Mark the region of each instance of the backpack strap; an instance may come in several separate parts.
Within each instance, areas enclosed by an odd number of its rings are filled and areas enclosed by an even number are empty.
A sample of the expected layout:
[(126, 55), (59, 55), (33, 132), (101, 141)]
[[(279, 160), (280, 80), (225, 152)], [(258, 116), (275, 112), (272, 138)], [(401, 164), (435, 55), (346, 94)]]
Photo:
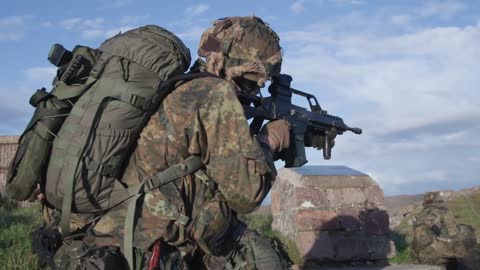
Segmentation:
[[(83, 159), (79, 159), (75, 169), (68, 179), (66, 179), (64, 189), (62, 204), (60, 226), (60, 230), (63, 237), (70, 235), (70, 223), (71, 211), (73, 200), (73, 191), (75, 184), (75, 175), (77, 174), (79, 166)], [(103, 72), (106, 66), (112, 58), (112, 56), (105, 55), (106, 58), (104, 62), (95, 66), (85, 84), (80, 86), (74, 92), (69, 95), (62, 96), (61, 93), (65, 93), (68, 91), (60, 91), (54, 94), (60, 99), (65, 99), (81, 95), (97, 82), (99, 78)], [(83, 148), (79, 154), (79, 155), (83, 155), (87, 149)], [(92, 132), (93, 128), (89, 131)]]
[(172, 166), (150, 178), (142, 183), (127, 188), (129, 198), (133, 197), (128, 205), (124, 228), (124, 241), (123, 246), (125, 258), (126, 258), (131, 269), (133, 269), (134, 261), (133, 238), (135, 223), (135, 215), (138, 198), (147, 192), (159, 187), (170, 183), (180, 178), (182, 178), (194, 173), (203, 167), (203, 164), (200, 157), (192, 155), (182, 162)]
[[(172, 166), (152, 177), (140, 184), (126, 188), (130, 197), (134, 196), (128, 205), (124, 228), (124, 240), (123, 247), (125, 256), (131, 269), (134, 264), (134, 258), (133, 239), (135, 223), (135, 215), (138, 198), (145, 193), (161, 186), (166, 186), (176, 180), (192, 174), (197, 174), (204, 165), (199, 156), (192, 155), (188, 156), (188, 151), (185, 145), (178, 142), (174, 137), (176, 133), (166, 116), (162, 105), (157, 106), (160, 112), (160, 120), (162, 124), (167, 130), (168, 138), (177, 149), (182, 157), (183, 161), (177, 164)], [(194, 73), (178, 75), (173, 78), (162, 83), (158, 87), (158, 89), (166, 88), (170, 89), (167, 95), (173, 91), (179, 85), (196, 78), (207, 77), (213, 77), (216, 75), (206, 72)], [(184, 217), (182, 222), (185, 226), (188, 221), (188, 217)], [(161, 102), (166, 96), (166, 95), (160, 97)], [(160, 89), (156, 92), (164, 95)]]
[[(114, 200), (119, 202), (110, 208), (127, 199), (134, 197), (130, 203), (127, 211), (129, 218), (127, 218), (128, 223), (125, 229), (129, 228), (125, 233), (125, 246), (126, 254), (130, 254), (129, 264), (133, 267), (133, 236), (135, 209), (138, 197), (153, 188), (161, 186), (193, 173), (201, 167), (201, 162), (192, 162), (192, 164), (185, 164), (177, 166), (173, 166), (172, 170), (165, 170), (165, 174), (155, 176), (144, 183), (134, 186), (127, 190), (126, 195), (119, 197), (123, 200)], [(165, 81), (159, 81), (156, 87), (156, 95), (151, 99), (155, 101), (155, 104), (150, 103), (134, 102), (139, 107), (146, 109), (145, 114), (136, 131), (134, 138), (138, 138), (141, 132), (160, 105), (164, 98), (174, 90), (179, 85), (196, 78), (207, 77), (215, 77), (215, 75), (207, 72), (200, 72), (196, 73), (182, 74), (173, 77)], [(64, 188), (64, 195), (63, 199), (60, 226), (61, 232), (64, 237), (70, 234), (70, 221), (73, 199), (73, 191), (75, 184), (74, 177), (78, 172), (81, 162), (85, 162), (84, 158), (79, 158), (77, 165), (71, 176), (66, 181)], [(119, 98), (105, 97), (100, 103), (97, 111), (94, 116), (85, 144), (80, 153), (81, 156), (85, 156), (90, 150), (90, 143), (105, 107), (111, 101)], [(136, 144), (132, 142), (131, 149), (128, 150), (115, 167), (120, 167), (124, 166), (133, 151)], [(96, 164), (89, 162), (90, 168), (100, 168), (102, 164)], [(112, 171), (117, 171), (117, 168), (108, 168)], [(98, 73), (95, 79), (101, 77)], [(99, 74), (104, 70), (101, 67)], [(130, 101), (132, 96), (128, 96)], [(187, 168), (184, 172), (184, 167)]]

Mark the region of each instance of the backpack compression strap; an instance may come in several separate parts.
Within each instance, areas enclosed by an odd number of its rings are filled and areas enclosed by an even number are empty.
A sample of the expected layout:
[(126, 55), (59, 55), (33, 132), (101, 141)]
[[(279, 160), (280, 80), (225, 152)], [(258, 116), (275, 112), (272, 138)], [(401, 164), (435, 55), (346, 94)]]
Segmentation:
[(182, 162), (172, 166), (150, 178), (146, 181), (140, 184), (135, 185), (128, 188), (129, 197), (133, 197), (128, 204), (126, 218), (124, 228), (125, 233), (124, 236), (124, 242), (123, 246), (125, 258), (127, 259), (130, 269), (134, 269), (134, 264), (133, 239), (135, 223), (135, 212), (138, 200), (139, 197), (147, 192), (176, 180), (187, 176), (193, 174), (202, 168), (203, 164), (200, 157), (192, 155)]
[[(168, 120), (160, 117), (166, 121), (161, 121), (168, 130), (170, 140), (182, 156), (183, 161), (178, 164), (172, 166), (152, 177), (140, 184), (127, 188), (128, 193), (130, 197), (134, 196), (129, 203), (124, 228), (124, 242), (123, 246), (125, 258), (127, 259), (130, 269), (134, 269), (134, 256), (133, 241), (135, 222), (135, 212), (138, 199), (141, 195), (149, 191), (172, 182), (177, 179), (185, 177), (192, 174), (197, 174), (204, 165), (200, 157), (193, 155), (188, 156), (188, 152), (185, 146), (177, 144), (170, 136), (176, 136), (174, 131)], [(199, 73), (194, 73), (178, 75), (173, 78), (162, 83), (158, 87), (158, 92), (164, 95), (159, 99), (162, 100), (177, 87), (181, 84), (197, 78), (206, 77), (216, 77), (215, 75), (207, 72), (201, 72)], [(184, 217), (183, 223), (188, 223), (188, 217)], [(166, 116), (163, 110), (162, 110), (162, 116)], [(159, 103), (157, 108), (162, 108)], [(167, 91), (161, 91), (161, 89), (167, 89)]]
[[(137, 130), (137, 134), (133, 137), (138, 138), (141, 132), (148, 122), (151, 116), (160, 105), (164, 98), (174, 90), (176, 86), (196, 78), (207, 77), (216, 77), (215, 75), (207, 72), (199, 72), (197, 73), (181, 74), (159, 83), (156, 87), (156, 97), (152, 98), (156, 104), (150, 104), (145, 114), (145, 116), (139, 124)], [(79, 168), (80, 164), (83, 160), (83, 158), (79, 158), (76, 168), (70, 178), (66, 182), (64, 189), (64, 196), (62, 206), (60, 226), (61, 232), (63, 237), (70, 235), (70, 222), (73, 199), (73, 190), (75, 185), (74, 180)], [(92, 139), (94, 135), (94, 132), (108, 101), (115, 98), (109, 97), (105, 97), (102, 101), (95, 115), (87, 138), (87, 142), (83, 148), (80, 155), (84, 156), (89, 147), (89, 143)], [(130, 156), (126, 156), (121, 162), (118, 162), (118, 166), (123, 166)], [(129, 150), (124, 152), (128, 154), (128, 155), (133, 152), (134, 148)], [(133, 142), (132, 147), (135, 145)]]

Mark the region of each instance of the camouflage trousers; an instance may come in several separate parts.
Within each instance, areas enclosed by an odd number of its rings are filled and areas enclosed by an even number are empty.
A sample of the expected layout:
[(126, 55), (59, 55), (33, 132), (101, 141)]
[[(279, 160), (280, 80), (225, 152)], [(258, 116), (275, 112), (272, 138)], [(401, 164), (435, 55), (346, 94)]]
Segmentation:
[[(199, 249), (179, 248), (165, 244), (162, 248), (160, 264), (164, 264), (161, 269), (177, 269), (182, 270), (197, 269), (214, 270), (218, 269), (233, 270), (248, 270), (287, 269), (287, 263), (286, 256), (282, 256), (272, 241), (256, 232), (246, 229), (238, 242), (229, 253), (224, 256), (214, 256), (206, 254)], [(111, 224), (112, 228), (119, 228), (115, 230), (109, 230), (109, 232), (118, 232), (123, 225), (124, 211), (115, 211), (103, 219), (111, 222), (98, 223), (90, 228), (85, 235), (80, 238), (65, 241), (55, 255), (55, 263), (58, 269), (129, 269), (120, 249), (119, 236), (113, 237), (109, 234), (102, 235), (95, 229), (99, 228), (98, 224)], [(144, 249), (136, 248), (136, 269), (147, 269), (151, 254), (150, 247)], [(149, 232), (153, 234), (160, 233), (155, 235), (156, 239), (160, 238), (168, 226), (161, 226), (163, 223), (157, 223), (156, 229)], [(73, 216), (72, 225), (79, 229), (83, 221), (81, 218)], [(52, 214), (44, 213), (44, 218), (51, 218)], [(164, 217), (164, 223), (171, 222), (168, 218)], [(117, 220), (116, 225), (112, 220)], [(141, 240), (147, 240), (142, 236)]]
[(278, 270), (288, 269), (288, 263), (287, 257), (283, 255), (271, 240), (256, 232), (247, 229), (243, 235), (235, 249), (228, 256), (222, 257), (216, 257), (207, 255), (203, 257), (203, 264), (206, 270), (215, 270), (219, 269), (232, 270), (259, 270), (280, 269)]
[[(236, 247), (228, 255), (221, 257), (217, 257), (204, 254), (197, 254), (192, 257), (183, 256), (181, 252), (174, 247), (166, 245), (162, 246), (157, 266), (157, 270), (191, 270), (195, 269), (212, 270), (251, 270), (288, 269), (288, 264), (286, 260), (275, 247), (270, 240), (254, 231), (246, 230)], [(81, 241), (68, 241), (55, 253), (55, 264), (58, 269), (78, 270), (101, 269), (128, 270), (128, 266), (118, 247), (89, 247)], [(151, 259), (151, 252), (144, 253), (137, 250), (136, 263), (136, 269), (150, 269)]]

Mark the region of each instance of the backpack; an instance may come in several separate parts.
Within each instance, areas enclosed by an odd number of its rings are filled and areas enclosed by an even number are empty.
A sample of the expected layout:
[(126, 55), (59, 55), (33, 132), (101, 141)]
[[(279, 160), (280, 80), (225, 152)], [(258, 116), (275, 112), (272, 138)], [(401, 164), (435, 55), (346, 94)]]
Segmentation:
[(97, 50), (78, 45), (71, 53), (60, 50), (58, 45), (50, 52), (49, 59), (59, 66), (52, 90), (49, 94), (43, 88), (33, 95), (30, 101), (36, 108), (35, 113), (19, 141), (19, 147), (10, 168), (7, 187), (8, 196), (17, 200), (27, 200), (39, 182), (48, 203), (56, 209), (62, 209), (62, 235), (69, 235), (70, 212), (98, 215), (112, 207), (111, 200), (111, 193), (116, 180), (121, 178), (126, 163), (135, 148), (137, 139), (141, 131), (166, 95), (173, 90), (175, 83), (190, 78), (182, 74), (188, 69), (191, 60), (189, 51), (182, 41), (172, 33), (158, 26), (148, 25), (118, 35), (105, 41)]
[(33, 195), (33, 191), (39, 184), (45, 184), (45, 174), (49, 159), (52, 143), (63, 123), (79, 96), (83, 94), (95, 81), (95, 75), (89, 77), (90, 73), (98, 75), (99, 70), (93, 70), (101, 52), (84, 46), (77, 46), (70, 52), (58, 44), (54, 44), (49, 54), (48, 58), (51, 63), (59, 68), (53, 82), (53, 89), (49, 94), (44, 87), (36, 91), (28, 101), (35, 109), (33, 116), (19, 139), (17, 150), (8, 170), (6, 185), (6, 193), (9, 198), (20, 201), (30, 199)]

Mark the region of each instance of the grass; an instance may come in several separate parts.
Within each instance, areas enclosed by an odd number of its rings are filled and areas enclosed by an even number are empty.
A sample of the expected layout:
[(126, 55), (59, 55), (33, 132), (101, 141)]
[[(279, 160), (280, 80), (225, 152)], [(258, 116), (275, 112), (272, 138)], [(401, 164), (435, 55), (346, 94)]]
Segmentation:
[[(38, 205), (22, 208), (20, 208), (14, 203), (0, 199), (0, 260), (1, 264), (0, 269), (36, 269), (36, 257), (31, 253), (30, 240), (30, 234), (41, 222), (40, 210)], [(276, 241), (282, 251), (286, 253), (291, 261), (295, 264), (300, 266), (304, 264), (303, 260), (294, 241), (287, 238), (280, 233), (271, 229), (271, 224), (273, 220), (271, 214), (262, 214), (254, 213), (247, 215), (242, 215), (241, 219), (247, 223), (250, 228), (258, 231), (267, 237)], [(477, 239), (480, 239), (480, 216), (478, 216), (480, 203), (480, 194), (474, 194), (467, 197), (461, 196), (449, 202), (448, 207), (453, 213), (458, 223), (468, 224), (474, 227), (477, 235)], [(418, 208), (409, 214), (390, 236), (394, 242), (397, 250), (397, 255), (388, 261), (392, 264), (406, 264), (415, 263), (414, 259), (411, 255), (410, 245), (412, 240), (412, 229), (409, 222), (418, 212), (422, 208)]]
[(416, 262), (414, 257), (412, 255), (410, 246), (412, 242), (413, 238), (413, 228), (410, 223), (418, 213), (422, 210), (421, 206), (414, 208), (414, 210), (406, 215), (399, 226), (395, 228), (395, 230), (390, 232), (390, 239), (394, 242), (396, 249), (396, 256), (388, 260), (390, 264), (412, 264)]
[(467, 224), (473, 226), (476, 232), (476, 237), (480, 242), (480, 193), (473, 194), (464, 196), (460, 196), (452, 201), (448, 202), (447, 206), (452, 212), (454, 216), (458, 223)]
[(37, 269), (36, 264), (36, 257), (31, 252), (31, 243), (30, 234), (41, 222), (40, 210), (38, 205), (22, 208), (18, 208), (15, 203), (0, 199), (0, 269)]
[(390, 240), (391, 238), (395, 244), (396, 250), (396, 256), (388, 260), (390, 264), (410, 264), (415, 262), (415, 260), (412, 256), (409, 242), (407, 242), (406, 235), (401, 233), (395, 232), (391, 232), (390, 236)]

